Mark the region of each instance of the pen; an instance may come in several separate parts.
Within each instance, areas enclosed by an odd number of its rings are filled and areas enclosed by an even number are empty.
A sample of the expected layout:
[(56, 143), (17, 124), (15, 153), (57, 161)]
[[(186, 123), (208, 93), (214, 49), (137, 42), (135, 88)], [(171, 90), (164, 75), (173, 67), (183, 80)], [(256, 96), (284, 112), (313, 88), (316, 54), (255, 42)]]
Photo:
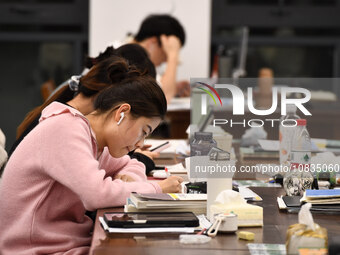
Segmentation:
[(156, 150), (162, 147), (163, 146), (168, 144), (170, 142), (168, 141), (164, 143), (159, 145), (159, 146), (156, 147), (150, 150), (151, 152)]
[(170, 176), (170, 174), (167, 167), (164, 168), (166, 173), (168, 179)]

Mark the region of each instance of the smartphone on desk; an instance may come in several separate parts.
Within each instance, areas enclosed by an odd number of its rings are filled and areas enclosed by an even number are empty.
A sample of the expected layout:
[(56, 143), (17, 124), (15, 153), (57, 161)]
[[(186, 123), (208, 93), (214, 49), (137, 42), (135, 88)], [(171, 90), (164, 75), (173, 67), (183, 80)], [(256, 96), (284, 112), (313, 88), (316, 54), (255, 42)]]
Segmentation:
[(199, 221), (195, 214), (191, 212), (129, 212), (125, 213), (113, 212), (105, 212), (104, 215), (104, 219), (109, 227), (118, 228), (136, 228), (159, 227), (195, 227), (199, 226)]

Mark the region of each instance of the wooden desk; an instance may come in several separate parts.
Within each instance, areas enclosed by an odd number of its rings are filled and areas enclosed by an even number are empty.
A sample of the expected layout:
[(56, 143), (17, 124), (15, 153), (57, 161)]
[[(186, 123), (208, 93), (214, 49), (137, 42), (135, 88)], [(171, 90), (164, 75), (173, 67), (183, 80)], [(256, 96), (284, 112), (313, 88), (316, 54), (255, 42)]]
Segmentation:
[[(166, 235), (162, 234), (138, 236), (118, 234), (107, 236), (99, 223), (98, 217), (103, 215), (103, 213), (109, 209), (100, 209), (97, 214), (90, 254), (96, 255), (119, 254), (158, 254), (175, 254), (182, 255), (191, 254), (195, 255), (212, 254), (249, 254), (247, 246), (248, 241), (238, 240), (236, 234), (218, 234), (210, 243), (198, 245), (184, 245), (179, 243), (178, 235)], [(241, 230), (251, 231), (255, 233), (255, 238), (254, 243), (274, 243), (285, 244), (286, 232), (288, 226), (298, 222), (298, 215), (281, 212), (278, 208), (276, 198), (284, 193), (283, 188), (251, 188), (263, 198), (263, 201), (254, 203), (264, 208), (264, 227), (241, 228)], [(329, 236), (340, 233), (340, 215), (329, 215), (313, 214), (315, 222), (322, 226), (327, 228)], [(109, 211), (122, 211), (122, 208), (114, 208)]]

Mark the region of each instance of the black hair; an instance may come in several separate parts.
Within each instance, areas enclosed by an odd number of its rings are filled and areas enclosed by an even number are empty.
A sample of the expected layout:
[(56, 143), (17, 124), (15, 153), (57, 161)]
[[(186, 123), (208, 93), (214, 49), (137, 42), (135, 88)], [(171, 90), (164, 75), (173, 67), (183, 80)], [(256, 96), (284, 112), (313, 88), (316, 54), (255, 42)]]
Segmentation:
[(122, 57), (127, 60), (130, 65), (134, 65), (144, 74), (149, 75), (156, 79), (156, 72), (155, 67), (149, 58), (147, 53), (143, 47), (137, 44), (125, 44), (116, 49), (111, 46), (107, 47), (104, 52), (101, 52), (96, 58), (87, 57), (85, 61), (85, 65), (89, 70), (94, 65), (110, 57), (114, 56), (118, 56)]
[(84, 66), (89, 69), (94, 65), (103, 60), (109, 57), (114, 55), (115, 51), (114, 47), (112, 46), (110, 46), (106, 48), (104, 52), (100, 52), (98, 56), (93, 58), (88, 56), (85, 59), (85, 61)]
[[(113, 47), (109, 47), (104, 53), (96, 58), (98, 62), (90, 69), (88, 73), (80, 78), (79, 88), (77, 93), (80, 93), (86, 97), (90, 97), (95, 95), (113, 85), (116, 85), (114, 81), (119, 82), (130, 75), (126, 72), (126, 68), (133, 70), (142, 75), (148, 76), (152, 79), (155, 79), (147, 73), (155, 70), (153, 65), (148, 58), (144, 61), (149, 64), (149, 69), (141, 63), (140, 65), (135, 64), (141, 69), (139, 73), (134, 65), (130, 65), (129, 62), (133, 62), (135, 58), (131, 55), (131, 59), (127, 60), (112, 53)], [(17, 138), (19, 138), (37, 117), (41, 115), (42, 110), (53, 101), (57, 101), (64, 104), (74, 98), (75, 93), (68, 86), (64, 86), (55, 93), (41, 105), (35, 108), (30, 112), (26, 116), (17, 129)], [(131, 45), (123, 48), (121, 54), (128, 48), (141, 49), (140, 45)], [(110, 66), (111, 71), (108, 77), (108, 66)], [(142, 54), (146, 54), (144, 49), (141, 50)], [(142, 58), (138, 59), (142, 61)]]
[(151, 15), (146, 18), (142, 23), (138, 32), (134, 38), (137, 42), (141, 42), (145, 39), (155, 36), (159, 39), (162, 34), (169, 36), (169, 35), (173, 35), (177, 37), (180, 41), (183, 47), (185, 43), (185, 32), (183, 27), (176, 18), (172, 17), (173, 16), (162, 14), (164, 15)]
[(131, 106), (131, 115), (136, 118), (141, 116), (150, 118), (155, 117), (164, 118), (167, 108), (166, 98), (162, 90), (154, 78), (148, 75), (143, 75), (134, 67), (129, 66), (127, 62), (123, 61), (117, 62), (113, 64), (112, 60), (108, 59), (96, 65), (97, 69), (97, 74), (100, 74), (102, 71), (106, 73), (106, 77), (111, 81), (109, 81), (113, 86), (109, 86), (98, 94), (97, 98), (95, 100), (94, 107), (99, 113), (104, 112), (111, 111), (120, 104), (127, 103)]
[(116, 55), (122, 57), (127, 60), (130, 65), (133, 65), (144, 74), (145, 74), (149, 75), (156, 79), (156, 70), (154, 65), (149, 58), (149, 57), (145, 49), (141, 46), (137, 44), (126, 44), (116, 49)]

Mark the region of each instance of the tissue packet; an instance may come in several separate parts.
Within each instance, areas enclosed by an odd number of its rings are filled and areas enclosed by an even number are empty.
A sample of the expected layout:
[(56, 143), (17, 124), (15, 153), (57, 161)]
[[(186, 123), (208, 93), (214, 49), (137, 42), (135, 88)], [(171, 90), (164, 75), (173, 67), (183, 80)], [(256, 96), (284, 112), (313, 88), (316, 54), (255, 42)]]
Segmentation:
[(311, 205), (310, 203), (307, 203), (302, 206), (298, 216), (299, 220), (299, 224), (294, 224), (288, 227), (286, 241), (287, 254), (298, 254), (300, 248), (327, 248), (328, 244), (327, 230), (314, 223), (312, 215), (310, 211)]
[(315, 224), (315, 229), (314, 231), (310, 229), (304, 224), (294, 224), (288, 227), (286, 242), (287, 254), (299, 254), (299, 248), (327, 248), (328, 244), (327, 243), (328, 238), (327, 237), (327, 230), (321, 227), (317, 224)]
[(237, 215), (238, 219), (238, 227), (246, 227), (259, 226), (263, 226), (263, 208), (259, 206), (255, 205), (248, 204), (244, 198), (238, 192), (231, 190), (224, 190), (217, 196), (215, 201), (210, 207), (210, 215), (215, 216), (213, 215), (228, 213), (232, 212)]
[(237, 215), (238, 219), (238, 227), (250, 227), (263, 226), (263, 208), (259, 206), (255, 205), (247, 204), (237, 204), (233, 205), (219, 204), (215, 204), (210, 206), (211, 215), (214, 215), (222, 213), (228, 213), (232, 212)]

